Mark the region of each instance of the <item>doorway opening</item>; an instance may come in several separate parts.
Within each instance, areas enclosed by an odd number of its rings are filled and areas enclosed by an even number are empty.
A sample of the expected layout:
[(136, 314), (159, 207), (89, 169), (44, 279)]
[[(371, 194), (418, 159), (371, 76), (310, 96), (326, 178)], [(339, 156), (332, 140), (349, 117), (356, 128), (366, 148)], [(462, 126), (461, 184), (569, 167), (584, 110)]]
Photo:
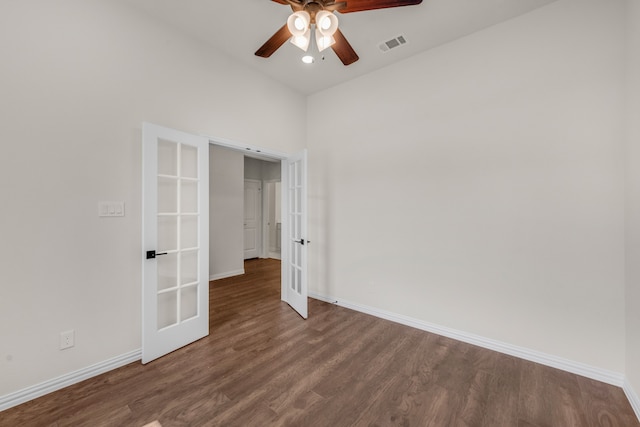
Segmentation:
[(281, 210), (281, 182), (282, 166), (280, 161), (268, 160), (244, 155), (244, 259), (261, 258), (268, 258), (281, 259), (281, 233), (282, 229)]
[[(210, 214), (210, 272), (212, 280), (244, 274), (244, 167), (245, 157), (271, 162), (273, 171), (280, 167), (281, 190), (280, 195), (281, 218), (280, 233), (281, 287), (281, 299), (286, 302), (306, 320), (308, 314), (307, 265), (308, 240), (307, 233), (307, 151), (303, 150), (294, 154), (288, 154), (240, 145), (234, 142), (209, 138), (210, 148), (210, 185), (211, 193), (209, 198)], [(264, 247), (269, 239), (264, 236), (260, 252), (264, 258), (269, 255), (268, 248)], [(222, 260), (229, 263), (225, 266), (226, 270), (217, 270)], [(234, 186), (240, 186), (241, 190), (232, 193), (228, 190)], [(262, 227), (262, 232), (266, 233), (269, 227)], [(225, 212), (218, 212), (221, 205)], [(239, 209), (235, 214), (230, 211), (234, 209)], [(274, 220), (276, 229), (279, 225)]]
[(270, 258), (281, 259), (280, 245), (283, 231), (282, 222), (275, 217), (281, 214), (282, 207), (276, 204), (281, 202), (281, 192), (276, 190), (280, 186), (282, 165), (280, 159), (248, 157), (244, 151), (222, 146), (210, 144), (209, 210), (210, 214), (209, 236), (210, 248), (209, 267), (210, 281), (245, 274), (244, 260), (256, 258)]
[[(281, 299), (286, 302), (306, 320), (308, 314), (307, 287), (307, 249), (308, 245), (306, 217), (307, 207), (306, 197), (307, 179), (306, 171), (307, 157), (306, 149), (293, 155), (243, 146), (227, 141), (220, 141), (210, 138), (210, 264), (210, 281), (245, 274), (244, 258), (267, 258), (272, 254), (281, 259)], [(273, 209), (267, 209), (251, 233), (254, 250), (249, 256), (245, 256), (245, 242), (249, 241), (245, 228), (245, 187), (246, 177), (244, 164), (260, 161), (261, 169), (269, 169), (273, 173), (260, 175), (257, 180), (261, 184), (258, 188), (263, 194), (252, 205), (260, 203), (269, 208), (269, 201), (274, 200)], [(280, 222), (279, 220), (276, 206), (280, 206)], [(261, 191), (264, 185), (270, 191)], [(277, 181), (282, 181), (279, 191)], [(279, 194), (281, 203), (276, 203)], [(279, 169), (280, 177), (275, 174)], [(253, 239), (257, 235), (258, 243)]]
[[(262, 150), (192, 134), (144, 122), (142, 128), (143, 151), (142, 162), (143, 205), (142, 216), (142, 362), (146, 363), (209, 334), (209, 289), (211, 280), (244, 274), (243, 222), (244, 198), (244, 158), (247, 151), (257, 156), (265, 156), (280, 167), (283, 186), (281, 207), (283, 216), (281, 240), (287, 239), (282, 246), (282, 262), (274, 260), (280, 267), (280, 297), (306, 320), (308, 307), (307, 295), (306, 174), (307, 150), (291, 155), (274, 152), (259, 154)], [(229, 178), (238, 175), (238, 179)]]

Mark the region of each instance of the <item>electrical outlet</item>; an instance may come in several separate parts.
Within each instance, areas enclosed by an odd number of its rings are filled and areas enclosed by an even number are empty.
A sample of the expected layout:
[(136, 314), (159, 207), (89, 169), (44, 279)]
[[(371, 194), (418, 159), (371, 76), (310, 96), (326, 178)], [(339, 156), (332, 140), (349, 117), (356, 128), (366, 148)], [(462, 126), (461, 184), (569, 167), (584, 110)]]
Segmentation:
[(60, 347), (59, 345), (60, 350), (61, 350), (73, 347), (75, 344), (75, 334), (74, 330), (68, 330), (70, 331), (61, 332), (60, 335)]

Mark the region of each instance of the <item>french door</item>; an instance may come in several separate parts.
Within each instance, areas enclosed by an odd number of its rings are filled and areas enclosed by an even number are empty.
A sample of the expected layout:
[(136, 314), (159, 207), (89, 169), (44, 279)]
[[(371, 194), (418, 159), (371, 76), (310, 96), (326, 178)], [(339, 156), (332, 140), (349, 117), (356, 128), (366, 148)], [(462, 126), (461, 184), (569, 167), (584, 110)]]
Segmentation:
[(309, 243), (307, 239), (307, 151), (305, 150), (297, 154), (293, 155), (282, 161), (283, 210), (282, 263), (282, 299), (286, 302), (304, 318), (308, 318), (307, 252)]
[(208, 169), (209, 143), (208, 138), (193, 135), (143, 122), (143, 284), (142, 307), (142, 363), (146, 363), (208, 335), (209, 223), (209, 173)]

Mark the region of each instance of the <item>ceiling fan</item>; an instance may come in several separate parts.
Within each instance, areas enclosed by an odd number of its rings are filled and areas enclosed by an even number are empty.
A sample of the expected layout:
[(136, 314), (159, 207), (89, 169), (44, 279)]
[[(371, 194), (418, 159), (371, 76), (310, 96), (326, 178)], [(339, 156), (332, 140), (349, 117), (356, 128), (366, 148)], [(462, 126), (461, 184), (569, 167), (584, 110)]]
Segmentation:
[(356, 62), (359, 58), (357, 54), (342, 33), (338, 27), (338, 20), (333, 12), (347, 13), (420, 4), (423, 0), (348, 0), (344, 1), (324, 0), (271, 0), (284, 5), (289, 5), (293, 11), (284, 25), (254, 53), (258, 56), (268, 58), (288, 40), (301, 49), (306, 51), (311, 43), (312, 26), (315, 26), (315, 39), (319, 52), (330, 46), (345, 66)]

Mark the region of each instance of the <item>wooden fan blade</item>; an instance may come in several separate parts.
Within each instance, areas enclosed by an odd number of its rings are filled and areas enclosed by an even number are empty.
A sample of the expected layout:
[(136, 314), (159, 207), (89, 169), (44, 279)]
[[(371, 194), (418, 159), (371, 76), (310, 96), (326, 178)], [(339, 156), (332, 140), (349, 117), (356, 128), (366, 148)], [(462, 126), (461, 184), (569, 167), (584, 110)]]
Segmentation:
[(286, 24), (282, 27), (268, 40), (255, 52), (255, 55), (261, 57), (268, 58), (292, 36)]
[(340, 13), (347, 13), (379, 9), (415, 5), (422, 3), (422, 0), (347, 0), (347, 6), (339, 10)]
[(359, 58), (357, 54), (354, 50), (339, 28), (333, 36), (337, 43), (331, 46), (333, 50), (345, 66), (349, 65), (357, 61)]
[(299, 1), (293, 0), (272, 0), (272, 1), (285, 5), (290, 5), (294, 11), (304, 10), (304, 4), (302, 1), (298, 0)]
[(324, 6), (324, 10), (331, 11), (339, 11), (347, 7), (347, 2), (343, 1), (341, 2), (336, 2), (326, 3)]

